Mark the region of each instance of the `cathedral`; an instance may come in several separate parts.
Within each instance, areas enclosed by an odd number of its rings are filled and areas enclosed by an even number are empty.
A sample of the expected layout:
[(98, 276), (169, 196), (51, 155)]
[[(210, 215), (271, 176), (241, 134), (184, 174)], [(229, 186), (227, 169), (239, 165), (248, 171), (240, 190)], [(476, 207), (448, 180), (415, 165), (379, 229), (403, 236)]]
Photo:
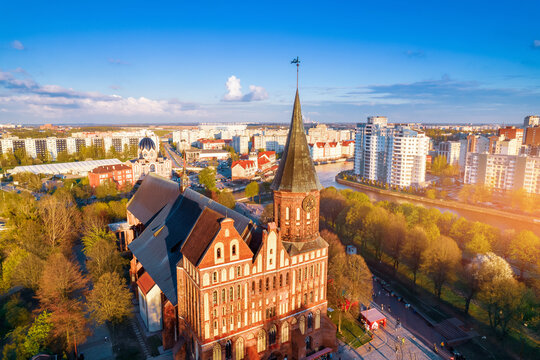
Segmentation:
[(218, 360), (263, 359), (312, 360), (329, 358), (337, 348), (336, 327), (327, 317), (327, 290), (328, 244), (319, 234), (319, 203), (321, 186), (310, 155), (302, 119), (299, 95), (297, 90), (288, 138), (272, 187), (274, 198), (274, 221), (262, 227), (239, 213), (229, 209), (187, 187), (151, 174), (147, 176), (128, 204), (127, 218), (136, 238), (128, 245), (133, 254), (130, 271), (131, 279), (138, 296), (140, 314), (149, 331), (161, 331), (164, 349), (172, 348), (176, 359)]
[(134, 181), (138, 181), (143, 180), (146, 175), (150, 173), (154, 173), (166, 179), (171, 179), (172, 175), (172, 160), (161, 157), (155, 143), (150, 137), (145, 137), (140, 140), (138, 147), (138, 155), (137, 159), (128, 161), (126, 164), (132, 167)]

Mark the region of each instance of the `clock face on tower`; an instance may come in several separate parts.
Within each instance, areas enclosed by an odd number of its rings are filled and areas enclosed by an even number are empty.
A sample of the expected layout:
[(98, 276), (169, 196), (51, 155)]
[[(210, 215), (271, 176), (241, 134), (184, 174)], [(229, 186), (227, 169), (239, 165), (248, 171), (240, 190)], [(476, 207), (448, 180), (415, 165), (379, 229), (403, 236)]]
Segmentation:
[(315, 203), (316, 201), (314, 196), (310, 194), (311, 195), (306, 196), (303, 201), (302, 204), (304, 211), (309, 212), (315, 207)]

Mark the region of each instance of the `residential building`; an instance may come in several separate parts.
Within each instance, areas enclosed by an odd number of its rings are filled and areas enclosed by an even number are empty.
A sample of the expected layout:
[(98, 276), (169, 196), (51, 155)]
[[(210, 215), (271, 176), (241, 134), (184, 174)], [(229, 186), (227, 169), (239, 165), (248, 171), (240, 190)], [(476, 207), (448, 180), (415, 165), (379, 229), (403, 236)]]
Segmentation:
[(225, 140), (219, 139), (200, 139), (196, 142), (195, 146), (200, 149), (205, 150), (219, 150), (224, 148), (226, 144), (227, 144)]
[(270, 170), (275, 166), (276, 162), (276, 155), (275, 151), (262, 151), (264, 152), (259, 152), (257, 155), (257, 168), (263, 172)]
[(97, 167), (92, 170), (88, 174), (89, 183), (90, 187), (94, 188), (108, 181), (112, 181), (120, 188), (127, 184), (133, 184), (133, 174), (132, 167), (124, 164), (117, 165), (105, 165)]
[(478, 184), (485, 185), (494, 189), (507, 191), (516, 190), (521, 188), (530, 193), (540, 194), (540, 157), (494, 154), (467, 153), (467, 158), (464, 177), (465, 184)]
[(381, 181), (392, 186), (404, 187), (415, 186), (425, 186), (426, 158), (428, 153), (429, 139), (425, 134), (401, 125), (388, 125), (386, 117), (377, 117), (368, 117), (367, 123), (361, 123), (357, 125), (355, 147), (355, 154), (354, 173), (363, 178), (375, 181)]
[(251, 160), (239, 160), (232, 163), (231, 168), (231, 180), (248, 180), (253, 178), (258, 170), (257, 163)]
[(448, 164), (459, 164), (460, 157), (461, 153), (461, 143), (458, 141), (444, 141), (439, 144), (439, 148), (438, 153), (439, 156), (445, 156)]
[(514, 138), (510, 139), (507, 138), (503, 135), (499, 136), (491, 136), (489, 139), (489, 154), (514, 155), (519, 155), (521, 147), (521, 139)]
[[(327, 317), (327, 289), (328, 245), (319, 233), (319, 203), (321, 186), (310, 157), (302, 120), (299, 97), (297, 91), (289, 135), (278, 170), (271, 187), (274, 192), (274, 222), (262, 227), (255, 224), (248, 218), (188, 188), (182, 194), (177, 184), (150, 174), (143, 182), (127, 206), (127, 219), (138, 236), (128, 246), (133, 254), (130, 273), (141, 297), (139, 303), (141, 315), (152, 314), (146, 323), (162, 329), (163, 349), (174, 348), (174, 359), (322, 359), (337, 350), (336, 327)], [(161, 296), (143, 298), (153, 291), (156, 286)]]
[(518, 144), (520, 145), (523, 143), (524, 133), (524, 129), (522, 128), (517, 128), (514, 126), (506, 126), (508, 127), (501, 128), (497, 130), (497, 134), (499, 137), (503, 137), (505, 139), (516, 139)]
[(488, 153), (489, 151), (489, 144), (490, 142), (488, 138), (484, 136), (478, 135), (468, 135), (467, 138), (467, 152), (478, 153)]
[(232, 139), (232, 146), (236, 152), (236, 153), (241, 154), (245, 154), (249, 152), (249, 137), (244, 135), (240, 135), (238, 136), (233, 136)]
[(526, 132), (524, 142), (525, 145), (532, 146), (540, 146), (540, 124), (539, 126), (531, 127), (526, 128)]
[(524, 118), (524, 128), (532, 127), (536, 126), (540, 126), (540, 116), (536, 115), (529, 115)]

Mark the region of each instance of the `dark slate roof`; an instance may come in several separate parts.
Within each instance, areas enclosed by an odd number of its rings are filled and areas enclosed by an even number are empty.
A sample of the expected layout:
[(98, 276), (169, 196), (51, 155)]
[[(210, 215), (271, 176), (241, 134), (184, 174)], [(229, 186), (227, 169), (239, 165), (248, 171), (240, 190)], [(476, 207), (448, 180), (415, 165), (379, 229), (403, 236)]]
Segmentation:
[(285, 148), (276, 175), (270, 189), (278, 191), (286, 191), (299, 193), (322, 189), (309, 151), (302, 118), (301, 109), (298, 90), (297, 89), (293, 110), (292, 118)]
[(196, 223), (181, 249), (182, 254), (194, 265), (198, 266), (200, 261), (220, 228), (220, 223), (224, 216), (208, 208), (205, 208), (199, 217)]
[(314, 240), (305, 242), (293, 242), (281, 241), (286, 251), (288, 252), (289, 256), (293, 256), (301, 254), (308, 252), (325, 248), (328, 248), (328, 243), (320, 236)]
[(139, 143), (139, 147), (141, 150), (145, 149), (147, 150), (156, 149), (156, 146), (154, 142), (151, 138), (147, 137), (143, 137)]
[[(254, 225), (248, 218), (190, 189), (186, 189), (184, 194), (165, 204), (163, 208), (159, 209), (144, 231), (132, 242), (127, 246), (132, 252), (172, 304), (177, 305), (177, 289), (176, 266), (182, 255), (180, 249), (198, 222), (199, 218), (207, 216), (204, 210), (209, 209), (223, 217), (233, 218), (235, 228), (245, 240), (251, 235), (250, 231)], [(208, 237), (213, 237), (215, 233), (211, 234), (209, 230)]]
[(146, 226), (159, 210), (163, 208), (168, 202), (173, 201), (180, 195), (180, 188), (178, 183), (161, 177), (150, 172), (144, 179), (132, 198), (130, 200), (127, 205), (127, 210)]

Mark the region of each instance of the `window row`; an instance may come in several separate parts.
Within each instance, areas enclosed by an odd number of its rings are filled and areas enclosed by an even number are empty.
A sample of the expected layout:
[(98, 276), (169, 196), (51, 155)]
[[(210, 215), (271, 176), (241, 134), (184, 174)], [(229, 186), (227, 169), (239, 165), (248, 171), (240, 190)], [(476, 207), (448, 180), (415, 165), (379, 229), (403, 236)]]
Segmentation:
[[(284, 286), (289, 286), (289, 273), (285, 273), (285, 278), (282, 273), (278, 276), (274, 275), (273, 277), (266, 277), (264, 284), (265, 284), (265, 290), (269, 292), (270, 288), (275, 289), (280, 288)], [(258, 292), (261, 293), (263, 288), (263, 280), (259, 278), (258, 287)], [(252, 295), (256, 292), (257, 287), (255, 281), (252, 281), (251, 287)]]
[(229, 287), (228, 292), (225, 288), (221, 289), (221, 295), (219, 298), (218, 291), (219, 290), (214, 290), (212, 294), (212, 301), (214, 306), (225, 303), (228, 301), (240, 300), (242, 297), (241, 285), (239, 283), (236, 287), (236, 292), (234, 287), (233, 286)]

